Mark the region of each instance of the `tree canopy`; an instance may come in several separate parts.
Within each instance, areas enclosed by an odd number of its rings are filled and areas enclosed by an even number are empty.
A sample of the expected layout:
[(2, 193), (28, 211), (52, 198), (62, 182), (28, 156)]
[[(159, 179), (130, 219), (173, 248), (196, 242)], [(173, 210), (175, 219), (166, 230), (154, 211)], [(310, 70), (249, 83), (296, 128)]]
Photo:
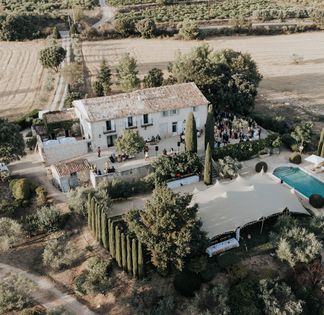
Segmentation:
[(299, 146), (299, 151), (302, 152), (304, 148), (305, 144), (307, 144), (311, 142), (311, 138), (312, 134), (313, 123), (309, 122), (305, 123), (306, 124), (296, 126), (292, 133), (291, 134), (292, 138), (294, 138), (298, 144)]
[(122, 154), (126, 154), (130, 156), (133, 156), (140, 152), (144, 149), (145, 143), (144, 139), (139, 135), (138, 131), (134, 131), (130, 129), (126, 129), (123, 135), (117, 139), (116, 144), (116, 151)]
[(40, 52), (40, 61), (44, 68), (48, 68), (52, 69), (56, 72), (58, 72), (59, 67), (61, 63), (62, 63), (66, 56), (66, 51), (64, 48), (55, 46), (51, 46), (43, 49)]
[(200, 231), (201, 223), (197, 216), (198, 206), (189, 207), (192, 196), (187, 194), (185, 195), (174, 193), (168, 188), (164, 186), (158, 186), (153, 192), (151, 199), (146, 202), (143, 211), (132, 211), (127, 214), (126, 218), (130, 231), (134, 232), (138, 240), (147, 247), (151, 254), (151, 261), (160, 271), (166, 271), (170, 265), (175, 266), (178, 270), (182, 270), (184, 266), (186, 257), (194, 251), (201, 247), (201, 242), (205, 242), (205, 234)]
[(195, 118), (192, 112), (191, 111), (188, 115), (186, 123), (185, 134), (185, 148), (186, 152), (198, 153), (197, 152), (197, 131)]
[(149, 72), (145, 75), (143, 80), (145, 88), (158, 87), (162, 86), (164, 80), (163, 76), (163, 72), (162, 70), (157, 68), (152, 68), (154, 69), (149, 70)]
[(25, 144), (22, 136), (19, 132), (19, 126), (9, 122), (9, 121), (0, 117), (0, 162), (8, 163), (15, 160), (19, 159), (20, 157), (24, 155)]
[(206, 44), (195, 48), (188, 54), (177, 53), (175, 60), (169, 67), (172, 79), (179, 83), (186, 82), (195, 82), (210, 102), (214, 104), (214, 109), (220, 108), (245, 114), (251, 111), (254, 107), (254, 103), (257, 92), (257, 87), (262, 77), (259, 72), (255, 63), (249, 54), (245, 54), (231, 50), (226, 50), (215, 52)]
[(136, 23), (136, 28), (143, 38), (153, 38), (156, 33), (156, 25), (154, 20), (149, 18), (145, 18), (147, 19), (143, 19)]
[(131, 91), (139, 87), (140, 83), (140, 81), (138, 77), (137, 78), (138, 73), (136, 59), (130, 56), (130, 54), (124, 54), (122, 58), (120, 59), (118, 64), (117, 67), (117, 73), (118, 83), (123, 90), (127, 91)]

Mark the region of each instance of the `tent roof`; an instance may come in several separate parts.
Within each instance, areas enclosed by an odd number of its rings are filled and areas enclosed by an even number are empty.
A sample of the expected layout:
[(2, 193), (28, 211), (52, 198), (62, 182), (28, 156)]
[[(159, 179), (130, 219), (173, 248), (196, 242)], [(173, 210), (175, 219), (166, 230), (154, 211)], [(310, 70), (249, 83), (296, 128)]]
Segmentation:
[(310, 157), (305, 158), (305, 160), (316, 165), (320, 164), (324, 162), (324, 158), (313, 154), (313, 155), (308, 156)]
[(191, 204), (199, 204), (199, 214), (203, 223), (203, 228), (207, 233), (210, 238), (226, 233), (234, 231), (238, 227), (242, 227), (247, 224), (261, 219), (263, 217), (268, 217), (281, 212), (287, 208), (292, 212), (307, 214), (309, 213), (303, 208), (296, 195), (284, 186), (277, 183), (266, 174), (262, 175), (258, 174), (249, 178), (243, 180), (239, 179), (226, 184), (216, 184), (204, 191), (196, 192), (193, 196)]

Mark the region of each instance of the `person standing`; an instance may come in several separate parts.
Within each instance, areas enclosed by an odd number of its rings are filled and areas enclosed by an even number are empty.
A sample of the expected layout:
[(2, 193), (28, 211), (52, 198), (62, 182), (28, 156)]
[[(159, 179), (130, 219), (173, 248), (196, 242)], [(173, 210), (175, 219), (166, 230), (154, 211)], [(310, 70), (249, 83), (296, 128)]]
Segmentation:
[(100, 146), (98, 146), (97, 153), (98, 158), (102, 157), (101, 156), (101, 151)]

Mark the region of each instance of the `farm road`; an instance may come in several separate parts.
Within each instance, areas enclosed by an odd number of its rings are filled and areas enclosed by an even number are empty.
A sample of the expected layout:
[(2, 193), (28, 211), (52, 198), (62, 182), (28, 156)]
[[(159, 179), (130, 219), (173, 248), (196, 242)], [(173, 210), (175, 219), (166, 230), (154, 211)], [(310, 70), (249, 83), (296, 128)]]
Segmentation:
[(82, 304), (74, 297), (57, 289), (54, 284), (49, 280), (47, 278), (30, 273), (23, 270), (6, 264), (0, 263), (0, 278), (4, 277), (7, 273), (22, 274), (27, 278), (34, 282), (37, 286), (36, 290), (33, 294), (33, 298), (39, 303), (43, 305), (47, 309), (59, 308), (63, 308), (68, 314), (83, 315), (95, 315), (95, 313), (88, 309), (88, 307)]

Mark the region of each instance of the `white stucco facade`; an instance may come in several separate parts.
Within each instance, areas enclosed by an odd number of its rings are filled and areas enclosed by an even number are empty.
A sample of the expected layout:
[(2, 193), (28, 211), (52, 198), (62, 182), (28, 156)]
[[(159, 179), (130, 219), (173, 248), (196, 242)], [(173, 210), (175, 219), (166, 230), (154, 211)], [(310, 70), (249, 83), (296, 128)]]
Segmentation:
[(128, 116), (128, 117), (112, 119), (108, 121), (104, 121), (88, 122), (79, 110), (79, 107), (76, 107), (76, 113), (79, 118), (83, 135), (87, 139), (91, 139), (93, 150), (99, 146), (102, 148), (106, 148), (114, 145), (115, 139), (123, 134), (125, 129), (129, 128), (130, 129), (137, 130), (144, 139), (151, 139), (152, 136), (156, 137), (158, 135), (162, 138), (166, 138), (171, 136), (180, 135), (184, 129), (185, 123), (189, 113), (193, 112), (196, 122), (197, 129), (201, 129), (204, 128), (207, 116), (207, 105), (199, 105), (194, 107), (177, 109), (137, 116)]

